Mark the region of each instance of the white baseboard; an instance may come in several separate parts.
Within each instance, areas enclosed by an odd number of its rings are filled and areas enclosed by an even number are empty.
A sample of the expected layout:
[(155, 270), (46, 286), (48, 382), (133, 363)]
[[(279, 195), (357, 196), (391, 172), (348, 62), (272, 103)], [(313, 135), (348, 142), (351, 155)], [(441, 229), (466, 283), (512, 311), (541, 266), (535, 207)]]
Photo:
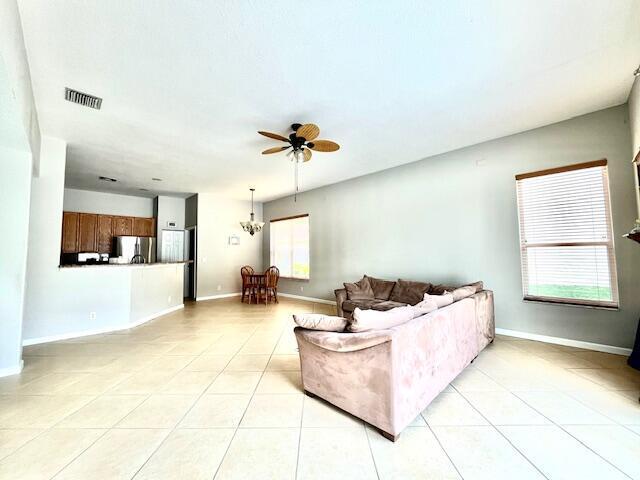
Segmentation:
[[(325, 304), (332, 305), (336, 305), (335, 301), (310, 297), (296, 295), (285, 293), (278, 292), (278, 296), (281, 297), (289, 298), (306, 301)], [(219, 299), (232, 297), (241, 296), (240, 292), (232, 293), (199, 297), (196, 298), (196, 301), (202, 301)]]
[(180, 304), (175, 306), (174, 306), (144, 317), (131, 323), (127, 328), (132, 328), (136, 327), (156, 318), (173, 312), (184, 308), (184, 304)]
[(238, 296), (242, 296), (240, 292), (236, 292), (234, 293), (229, 293), (225, 294), (213, 295), (198, 297), (197, 296), (196, 301), (202, 301), (218, 299), (234, 297)]
[(537, 334), (511, 330), (500, 328), (496, 328), (496, 333), (502, 335), (526, 339), (566, 346), (615, 354), (629, 356), (632, 350), (628, 348), (626, 348), (589, 342)]
[(20, 363), (17, 365), (12, 367), (8, 367), (0, 369), (0, 378), (2, 377), (14, 375), (21, 373), (22, 370), (24, 365), (24, 361), (20, 359)]
[(278, 292), (278, 296), (311, 302), (332, 305), (336, 305), (336, 301), (329, 300), (316, 298), (312, 297), (301, 296), (292, 294)]
[(23, 346), (28, 346), (82, 337), (107, 333), (124, 330), (136, 327), (156, 318), (178, 310), (184, 308), (184, 303), (176, 306), (168, 308), (134, 321), (134, 322), (124, 325), (113, 327), (85, 330), (65, 333), (56, 335), (27, 339), (23, 341)]

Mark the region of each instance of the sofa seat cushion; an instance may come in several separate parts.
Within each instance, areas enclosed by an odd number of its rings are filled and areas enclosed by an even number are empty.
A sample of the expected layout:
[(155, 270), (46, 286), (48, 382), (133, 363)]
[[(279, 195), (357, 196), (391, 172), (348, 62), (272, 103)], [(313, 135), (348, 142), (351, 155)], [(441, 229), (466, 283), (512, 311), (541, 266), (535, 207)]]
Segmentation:
[(385, 300), (389, 300), (392, 291), (395, 285), (396, 281), (390, 281), (367, 276), (365, 276), (368, 280), (372, 288), (374, 295), (375, 299)]
[(382, 301), (375, 299), (361, 299), (357, 300), (347, 300), (342, 303), (342, 307), (343, 311), (348, 312), (352, 312), (356, 308), (367, 309), (371, 309), (375, 305), (382, 302)]
[(424, 294), (428, 292), (431, 285), (430, 283), (426, 283), (399, 279), (396, 283), (391, 293), (389, 300), (406, 304), (414, 305), (422, 301)]
[(374, 310), (381, 311), (385, 311), (398, 307), (402, 307), (407, 305), (407, 303), (396, 302), (388, 300), (389, 301), (382, 301), (372, 304), (370, 308)]

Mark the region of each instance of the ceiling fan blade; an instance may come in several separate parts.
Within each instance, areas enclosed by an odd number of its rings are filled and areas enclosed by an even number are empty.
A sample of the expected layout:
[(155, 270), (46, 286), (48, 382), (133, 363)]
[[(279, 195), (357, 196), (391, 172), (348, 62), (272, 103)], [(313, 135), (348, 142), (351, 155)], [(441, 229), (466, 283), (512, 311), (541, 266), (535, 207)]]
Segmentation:
[(312, 142), (307, 146), (313, 150), (321, 152), (331, 152), (336, 151), (341, 147), (337, 143), (327, 140), (317, 140)]
[(269, 132), (263, 131), (258, 131), (258, 133), (262, 135), (273, 139), (280, 140), (285, 142), (289, 142), (289, 139), (281, 135)]
[(320, 130), (318, 126), (314, 124), (305, 124), (301, 126), (296, 130), (296, 137), (302, 137), (309, 141), (313, 140), (319, 136)]
[(303, 152), (304, 163), (310, 160), (311, 160), (312, 155), (312, 151), (308, 149), (304, 149)]
[(262, 152), (262, 154), (271, 154), (280, 152), (288, 148), (290, 148), (286, 146), (282, 146), (284, 147), (274, 147), (267, 149)]

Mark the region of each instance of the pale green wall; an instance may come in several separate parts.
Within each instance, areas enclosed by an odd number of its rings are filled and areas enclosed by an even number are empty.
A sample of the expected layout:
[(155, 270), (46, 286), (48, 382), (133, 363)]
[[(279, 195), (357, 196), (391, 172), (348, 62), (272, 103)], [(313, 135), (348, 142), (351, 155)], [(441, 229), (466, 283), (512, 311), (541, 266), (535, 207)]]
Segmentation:
[[(366, 274), (392, 279), (398, 278), (453, 283), (481, 280), (495, 292), (497, 326), (508, 329), (625, 347), (631, 346), (640, 310), (640, 247), (620, 236), (631, 227), (635, 214), (631, 160), (631, 142), (627, 106), (623, 105), (545, 127), (436, 156), (410, 164), (299, 194), (296, 204), (291, 196), (264, 204), (264, 220), (301, 213), (310, 213), (311, 280), (307, 282), (282, 280), (280, 292), (334, 300), (333, 289), (341, 287), (343, 281), (354, 281)], [(519, 239), (514, 176), (519, 173), (592, 160), (608, 158), (621, 307), (618, 311), (522, 302)], [(263, 256), (266, 265), (269, 261), (269, 223), (264, 233)]]

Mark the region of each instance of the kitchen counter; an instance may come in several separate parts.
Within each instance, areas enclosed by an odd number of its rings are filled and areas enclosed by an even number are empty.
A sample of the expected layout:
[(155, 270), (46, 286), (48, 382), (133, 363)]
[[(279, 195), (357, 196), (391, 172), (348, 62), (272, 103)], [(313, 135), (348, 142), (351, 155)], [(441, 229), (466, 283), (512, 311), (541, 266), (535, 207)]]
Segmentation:
[(60, 269), (90, 268), (99, 268), (122, 267), (147, 268), (154, 267), (174, 265), (185, 264), (193, 263), (193, 260), (186, 260), (188, 261), (168, 262), (144, 263), (129, 264), (131, 263), (124, 264), (112, 263), (84, 264), (60, 265), (59, 266)]

